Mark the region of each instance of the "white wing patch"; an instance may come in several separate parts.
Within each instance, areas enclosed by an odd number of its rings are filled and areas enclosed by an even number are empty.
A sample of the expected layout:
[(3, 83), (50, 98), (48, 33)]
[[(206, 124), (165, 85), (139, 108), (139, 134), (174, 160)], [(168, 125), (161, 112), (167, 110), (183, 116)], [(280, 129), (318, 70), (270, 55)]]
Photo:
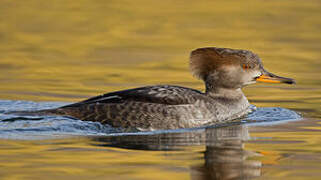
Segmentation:
[(102, 101), (114, 99), (122, 99), (122, 97), (117, 95), (113, 95), (115, 96), (109, 96), (97, 99), (97, 100), (94, 101), (98, 103), (100, 102), (98, 101)]

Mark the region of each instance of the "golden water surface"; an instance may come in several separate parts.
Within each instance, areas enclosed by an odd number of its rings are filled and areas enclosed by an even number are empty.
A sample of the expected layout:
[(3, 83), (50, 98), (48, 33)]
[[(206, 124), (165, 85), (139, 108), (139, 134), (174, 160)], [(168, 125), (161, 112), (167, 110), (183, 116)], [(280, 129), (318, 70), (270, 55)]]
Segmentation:
[[(247, 49), (259, 54), (267, 70), (280, 75), (297, 79), (297, 85), (259, 84), (248, 87), (244, 90), (251, 103), (260, 107), (283, 107), (302, 113), (304, 120), (285, 124), (261, 127), (249, 127), (250, 140), (241, 145), (241, 153), (256, 153), (248, 158), (262, 165), (253, 177), (265, 179), (321, 179), (321, 129), (320, 125), (321, 83), (321, 0), (284, 0), (204, 1), (186, 0), (182, 1), (160, 0), (79, 0), (75, 1), (55, 0), (48, 1), (34, 0), (23, 1), (0, 0), (0, 99), (43, 101), (60, 101), (69, 102), (76, 101), (105, 92), (154, 84), (175, 84), (203, 90), (203, 83), (191, 76), (188, 69), (189, 51), (199, 47), (214, 46)], [(234, 177), (215, 174), (208, 157), (212, 149), (201, 143), (191, 143), (181, 149), (166, 150), (149, 148), (138, 149), (119, 146), (103, 146), (104, 142), (110, 142), (110, 139), (100, 140), (84, 137), (53, 140), (26, 141), (12, 140), (0, 140), (0, 179), (187, 179), (230, 179)], [(223, 163), (215, 167), (221, 170), (232, 168)], [(248, 169), (242, 169), (243, 175), (247, 173)]]

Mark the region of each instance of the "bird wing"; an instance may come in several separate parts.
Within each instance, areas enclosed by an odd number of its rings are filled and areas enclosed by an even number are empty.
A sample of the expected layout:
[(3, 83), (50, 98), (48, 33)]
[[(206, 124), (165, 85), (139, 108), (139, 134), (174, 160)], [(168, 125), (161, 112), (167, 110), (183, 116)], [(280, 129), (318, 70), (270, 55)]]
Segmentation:
[(99, 96), (93, 97), (83, 101), (69, 105), (63, 107), (75, 107), (83, 105), (94, 104), (98, 103), (102, 104), (117, 103), (122, 103), (126, 101), (132, 101), (152, 103), (171, 105), (176, 105), (191, 104), (195, 102), (199, 98), (203, 96), (202, 92), (196, 90), (178, 86), (158, 85), (160, 86), (150, 86), (132, 89), (107, 93)]

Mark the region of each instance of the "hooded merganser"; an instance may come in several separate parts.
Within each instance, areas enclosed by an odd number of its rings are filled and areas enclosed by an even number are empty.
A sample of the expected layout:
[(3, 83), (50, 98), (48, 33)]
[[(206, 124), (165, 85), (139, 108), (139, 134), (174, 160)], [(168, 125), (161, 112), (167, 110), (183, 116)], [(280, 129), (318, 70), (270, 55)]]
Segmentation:
[(250, 51), (225, 48), (209, 47), (197, 49), (191, 52), (190, 61), (190, 67), (193, 75), (204, 81), (206, 89), (204, 93), (193, 89), (177, 86), (164, 85), (150, 86), (108, 93), (103, 95), (93, 97), (83, 101), (54, 109), (44, 110), (41, 112), (53, 114), (68, 116), (86, 121), (96, 121), (116, 127), (128, 129), (147, 130), (167, 129), (190, 128), (225, 122), (244, 116), (251, 111), (250, 104), (240, 88), (258, 81), (265, 82), (294, 84), (295, 80), (288, 78), (280, 77), (266, 71), (263, 66), (259, 57)]

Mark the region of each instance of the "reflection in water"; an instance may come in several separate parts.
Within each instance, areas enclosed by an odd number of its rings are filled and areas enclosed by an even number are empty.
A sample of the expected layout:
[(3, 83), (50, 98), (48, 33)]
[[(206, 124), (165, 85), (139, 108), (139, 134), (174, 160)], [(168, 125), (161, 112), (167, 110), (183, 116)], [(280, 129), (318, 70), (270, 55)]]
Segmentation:
[[(260, 159), (264, 165), (262, 179), (320, 179), (321, 125), (321, 74), (320, 47), (321, 33), (320, 14), (321, 4), (319, 0), (303, 1), (284, 0), (280, 1), (171, 1), (130, 0), (116, 1), (99, 1), (85, 0), (66, 3), (62, 0), (44, 1), (19, 1), (1, 0), (0, 5), (0, 99), (63, 101), (73, 102), (102, 93), (145, 85), (162, 84), (175, 84), (202, 90), (203, 86), (188, 73), (187, 51), (197, 47), (218, 45), (239, 48), (250, 49), (260, 54), (267, 68), (272, 68), (275, 73), (296, 77), (298, 84), (294, 87), (289, 88), (279, 85), (257, 85), (246, 88), (245, 93), (249, 100), (258, 107), (282, 107), (302, 112), (304, 117), (312, 117), (316, 119), (249, 128), (252, 137), (264, 138), (247, 144), (245, 148), (265, 153)], [(174, 158), (163, 158), (161, 151), (117, 151), (120, 149), (91, 146), (92, 141), (65, 138), (61, 140), (29, 140), (37, 138), (47, 139), (56, 135), (91, 135), (95, 132), (104, 133), (105, 129), (95, 125), (68, 119), (47, 118), (42, 121), (29, 121), (0, 122), (0, 179), (170, 179), (187, 179), (190, 174), (194, 179), (221, 178), (236, 177), (235, 173), (245, 178), (242, 174), (254, 170), (246, 166), (253, 154), (241, 148), (241, 144), (232, 146), (220, 144), (204, 145), (212, 142), (228, 142), (221, 139), (205, 138), (205, 131), (200, 131), (163, 135), (115, 137), (100, 139), (107, 145), (128, 148), (158, 150), (185, 149)], [(1, 110), (24, 110), (54, 107), (48, 104), (6, 101), (0, 102)], [(248, 118), (260, 121), (289, 119), (289, 113), (278, 113), (270, 108), (263, 114), (253, 114)], [(192, 167), (191, 172), (171, 172), (176, 167)], [(187, 147), (183, 144), (203, 145), (199, 147)], [(194, 159), (195, 154), (206, 160)], [(206, 148), (206, 154), (196, 153)], [(30, 141), (20, 141), (11, 139), (27, 139)], [(118, 138), (125, 144), (117, 143)], [(159, 164), (163, 165), (165, 169), (160, 169)], [(177, 152), (166, 152), (171, 155)], [(0, 115), (0, 119), (8, 118)]]
[(248, 127), (244, 125), (235, 125), (235, 126), (201, 129), (193, 131), (178, 133), (169, 133), (146, 135), (127, 135), (121, 136), (95, 137), (94, 140), (101, 142), (98, 144), (102, 146), (141, 150), (149, 150), (156, 151), (160, 150), (164, 151), (179, 150), (184, 146), (205, 145), (206, 148), (204, 154), (204, 164), (200, 166), (193, 166), (191, 172), (192, 179), (248, 179), (260, 176), (261, 174), (261, 162), (254, 160), (248, 160), (251, 157), (260, 155), (258, 154), (244, 149), (244, 141), (249, 139)]
[(248, 131), (247, 126), (243, 126), (239, 125), (239, 126), (226, 127), (217, 129), (206, 129), (206, 137), (207, 141), (206, 146), (206, 150), (204, 154), (205, 163), (204, 166), (199, 167), (195, 167), (200, 174), (194, 174), (192, 179), (248, 179), (252, 177), (256, 177), (260, 176), (261, 172), (261, 162), (253, 160), (248, 160), (248, 158), (254, 156), (259, 155), (254, 152), (245, 150), (243, 141), (249, 139), (249, 135)]

